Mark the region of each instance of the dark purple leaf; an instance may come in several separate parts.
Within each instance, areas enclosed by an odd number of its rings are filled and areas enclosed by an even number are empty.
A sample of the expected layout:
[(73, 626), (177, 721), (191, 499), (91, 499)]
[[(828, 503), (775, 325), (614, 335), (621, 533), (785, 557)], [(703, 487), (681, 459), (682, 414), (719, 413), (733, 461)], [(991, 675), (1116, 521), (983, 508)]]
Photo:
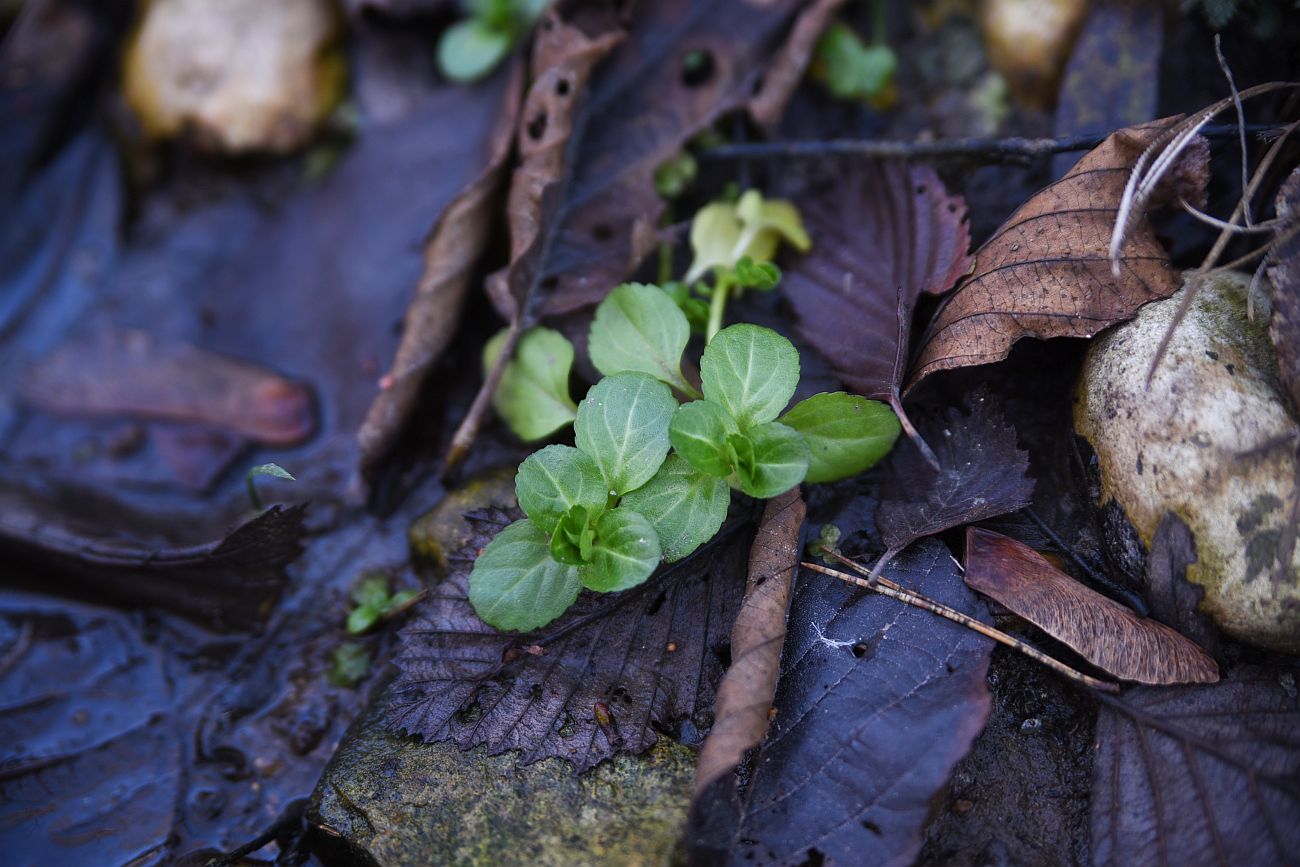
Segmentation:
[(1279, 371), (1295, 408), (1300, 412), (1300, 235), (1294, 234), (1300, 225), (1300, 167), (1290, 175), (1279, 191), (1276, 202), (1277, 216), (1283, 221), (1276, 234), (1280, 242), (1287, 231), (1293, 233), (1284, 243), (1279, 243), (1269, 254), (1268, 278), (1274, 289), (1272, 317), (1270, 323), (1270, 334), (1279, 355)]
[(799, 204), (814, 245), (811, 252), (793, 262), (787, 269), (781, 286), (797, 316), (796, 330), (831, 362), (839, 378), (854, 392), (891, 403), (902, 420), (899, 387), (908, 362), (908, 339), (914, 305), (922, 293), (937, 295), (946, 292), (972, 265), (965, 203), (961, 197), (949, 195), (932, 168), (892, 162), (852, 162), (819, 192), (800, 197)]
[(895, 450), (889, 459), (884, 497), (877, 515), (877, 526), (887, 547), (884, 562), (919, 538), (1017, 510), (1028, 504), (1033, 492), (1033, 481), (1025, 475), (1029, 465), (1028, 454), (1017, 447), (1015, 432), (983, 392), (974, 395), (970, 416), (953, 407), (923, 421), (919, 428), (924, 439), (932, 444), (941, 469), (935, 471), (918, 450), (904, 446)]
[[(748, 775), (726, 776), (696, 798), (690, 842), (702, 862), (770, 865), (835, 864), (909, 865), (919, 850), (932, 799), (982, 728), (991, 704), (985, 680), (992, 641), (935, 615), (804, 572), (796, 585), (771, 730)], [(932, 539), (914, 547), (890, 564), (890, 578), (976, 617), (988, 617), (983, 603), (963, 584), (956, 565), (943, 545)]]
[(1186, 867), (1294, 863), (1300, 850), (1300, 702), (1297, 698), (1297, 667), (1290, 665), (1270, 668), (1240, 667), (1215, 686), (1137, 687), (1118, 699), (1105, 697), (1097, 727), (1092, 802), (1092, 858), (1095, 865), (1147, 864)]
[(639, 753), (656, 743), (657, 731), (706, 728), (716, 685), (724, 670), (727, 644), (745, 586), (745, 551), (752, 535), (747, 521), (734, 521), (694, 556), (662, 569), (642, 587), (619, 594), (583, 593), (568, 613), (542, 630), (524, 635), (498, 632), (479, 620), (465, 596), (476, 552), (515, 516), (496, 510), (469, 514), (477, 535), (452, 560), (453, 573), (421, 604), (402, 633), (403, 647), (396, 661), (400, 671), (389, 712), (389, 726), (432, 741), (452, 740), (464, 748), (482, 744), (493, 754), (519, 749), (526, 764), (551, 756), (568, 759), (579, 773), (618, 753)]

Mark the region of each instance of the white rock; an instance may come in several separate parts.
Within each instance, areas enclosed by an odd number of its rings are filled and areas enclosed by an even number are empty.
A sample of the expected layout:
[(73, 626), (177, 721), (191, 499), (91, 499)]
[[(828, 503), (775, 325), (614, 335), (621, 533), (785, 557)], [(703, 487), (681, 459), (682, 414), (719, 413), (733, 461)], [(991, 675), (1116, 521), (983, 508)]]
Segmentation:
[(1295, 493), (1296, 463), (1294, 446), (1275, 447), (1249, 457), (1243, 453), (1297, 431), (1297, 424), (1277, 377), (1275, 355), (1262, 324), (1247, 321), (1245, 303), (1249, 277), (1230, 275), (1208, 280), (1179, 328), (1148, 390), (1145, 382), (1152, 358), (1185, 292), (1144, 307), (1135, 319), (1110, 331), (1090, 347), (1076, 399), (1075, 429), (1092, 443), (1101, 465), (1103, 499), (1116, 499), (1149, 547), (1160, 516), (1171, 510), (1185, 521), (1195, 536), (1199, 562), (1189, 570), (1188, 578), (1206, 588), (1201, 607), (1229, 636), (1284, 652), (1300, 653), (1300, 545), (1287, 571), (1276, 569), (1277, 545)]

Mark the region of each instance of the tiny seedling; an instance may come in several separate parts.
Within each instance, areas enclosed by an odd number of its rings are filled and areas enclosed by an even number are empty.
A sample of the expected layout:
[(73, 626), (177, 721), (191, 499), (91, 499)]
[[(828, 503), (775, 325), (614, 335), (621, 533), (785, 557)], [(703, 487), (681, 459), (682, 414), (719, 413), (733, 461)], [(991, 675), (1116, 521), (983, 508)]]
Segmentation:
[(470, 83), (484, 78), (502, 62), (520, 38), (540, 15), (547, 5), (546, 0), (467, 0), (465, 7), (468, 17), (452, 25), (442, 35), (437, 46), (437, 58), (440, 71), (450, 79), (459, 83)]
[[(622, 284), (597, 309), (588, 341), (592, 361), (604, 376), (576, 408), (575, 446), (549, 445), (523, 461), (516, 478), (516, 496), (526, 518), (504, 528), (477, 558), (470, 578), (469, 599), (482, 620), (498, 628), (525, 631), (545, 625), (565, 612), (583, 587), (601, 592), (625, 590), (645, 582), (662, 559), (671, 563), (690, 554), (719, 532), (728, 510), (732, 488), (757, 498), (775, 497), (805, 480), (830, 481), (856, 474), (884, 456), (899, 434), (899, 424), (886, 405), (846, 393), (818, 394), (783, 412), (799, 384), (799, 355), (792, 344), (774, 331), (745, 323), (721, 330), (706, 346), (700, 365), (702, 389), (696, 389), (682, 374), (681, 361), (691, 333), (687, 317), (667, 293), (653, 285)], [(680, 406), (669, 388), (693, 400)]]
[(372, 574), (364, 577), (352, 591), (351, 597), (355, 605), (347, 620), (347, 631), (353, 635), (363, 635), (378, 624), (396, 617), (410, 608), (423, 596), (423, 591), (405, 590), (390, 594), (389, 578), (383, 574)]
[(822, 82), (832, 95), (839, 99), (864, 101), (877, 110), (891, 108), (898, 101), (895, 83), (898, 61), (896, 54), (884, 41), (883, 2), (876, 2), (877, 18), (874, 41), (868, 46), (853, 30), (841, 23), (832, 24), (818, 41), (811, 70), (813, 78)]
[(370, 652), (362, 642), (348, 641), (336, 647), (331, 657), (331, 663), (327, 673), (328, 680), (335, 686), (343, 688), (352, 688), (364, 679), (369, 669), (370, 659)]
[(295, 477), (275, 463), (268, 463), (251, 467), (246, 474), (246, 483), (248, 495), (253, 509), (260, 512), (264, 506), (256, 487), (254, 479), (258, 476), (267, 476), (292, 481), (296, 481)]
[[(537, 326), (525, 332), (519, 339), (514, 356), (505, 366), (497, 389), (493, 396), (493, 406), (514, 432), (525, 442), (539, 441), (574, 421), (577, 408), (570, 395), (569, 380), (575, 356), (572, 344), (561, 333)], [(483, 362), (485, 370), (491, 370), (507, 337), (507, 330), (502, 330), (485, 345)]]

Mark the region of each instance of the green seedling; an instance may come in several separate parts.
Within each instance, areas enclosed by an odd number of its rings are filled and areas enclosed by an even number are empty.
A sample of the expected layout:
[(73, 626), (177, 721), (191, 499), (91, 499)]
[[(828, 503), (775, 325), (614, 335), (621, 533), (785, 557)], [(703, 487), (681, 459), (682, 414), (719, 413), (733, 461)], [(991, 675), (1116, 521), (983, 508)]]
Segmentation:
[(351, 597), (355, 605), (347, 620), (347, 631), (353, 635), (365, 634), (378, 624), (396, 617), (414, 605), (423, 595), (422, 591), (408, 590), (390, 593), (388, 576), (381, 574), (365, 576), (352, 591)]
[(264, 506), (256, 487), (254, 479), (258, 476), (267, 476), (292, 481), (297, 481), (290, 473), (275, 463), (267, 463), (250, 468), (246, 475), (246, 483), (248, 495), (253, 509), (260, 512)]
[[(520, 337), (514, 357), (505, 367), (493, 400), (494, 408), (521, 439), (530, 442), (542, 439), (574, 421), (577, 408), (570, 395), (569, 380), (575, 356), (572, 344), (560, 333), (546, 328), (538, 327), (529, 330)], [(485, 345), (483, 362), (485, 370), (491, 370), (508, 333), (503, 330)]]
[[(883, 41), (884, 32), (883, 21), (878, 20), (875, 28), (876, 38), (869, 46), (850, 28), (841, 23), (832, 24), (818, 41), (811, 70), (812, 77), (820, 82), (838, 99), (864, 101), (877, 110), (886, 110), (898, 101), (895, 80), (898, 64), (896, 53)], [(877, 3), (877, 11), (883, 8), (883, 3)]]
[(465, 4), (466, 18), (452, 25), (442, 35), (437, 46), (437, 58), (440, 71), (450, 79), (459, 83), (470, 83), (484, 78), (504, 60), (522, 35), (527, 31), (546, 8), (547, 0), (469, 0)]
[[(899, 424), (886, 405), (845, 393), (818, 394), (783, 412), (797, 388), (800, 370), (798, 354), (791, 342), (770, 329), (744, 324), (721, 330), (703, 351), (700, 390), (682, 375), (682, 357), (690, 337), (690, 323), (673, 298), (654, 285), (626, 284), (616, 288), (598, 308), (588, 340), (592, 361), (604, 375), (577, 407), (574, 446), (550, 445), (523, 461), (516, 478), (516, 496), (526, 518), (505, 528), (480, 553), (470, 578), (469, 599), (482, 620), (500, 629), (527, 631), (545, 625), (565, 612), (583, 587), (601, 592), (629, 589), (646, 581), (660, 562), (681, 560), (716, 535), (727, 515), (732, 489), (760, 498), (775, 497), (806, 480), (831, 481), (856, 474), (884, 456), (899, 434)], [(694, 400), (679, 406), (669, 387)]]
[(363, 643), (350, 641), (342, 644), (335, 648), (327, 674), (329, 680), (335, 687), (350, 688), (354, 687), (364, 679), (368, 671), (370, 662), (370, 652)]

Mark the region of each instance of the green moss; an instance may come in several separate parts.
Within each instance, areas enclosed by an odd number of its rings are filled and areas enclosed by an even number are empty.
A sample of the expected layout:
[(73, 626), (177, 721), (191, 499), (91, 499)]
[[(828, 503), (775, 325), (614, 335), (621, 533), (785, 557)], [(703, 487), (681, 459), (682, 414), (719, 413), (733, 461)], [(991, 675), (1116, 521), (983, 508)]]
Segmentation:
[(672, 864), (688, 808), (694, 770), (694, 752), (665, 738), (643, 757), (621, 756), (577, 777), (564, 760), (548, 759), (523, 767), (514, 752), (490, 757), (482, 747), (463, 752), (452, 743), (427, 744), (386, 731), (374, 712), (347, 739), (327, 769), (312, 799), (311, 818), (328, 837), (347, 847), (351, 856), (383, 865), (427, 864), (547, 867), (554, 864), (659, 865)]

